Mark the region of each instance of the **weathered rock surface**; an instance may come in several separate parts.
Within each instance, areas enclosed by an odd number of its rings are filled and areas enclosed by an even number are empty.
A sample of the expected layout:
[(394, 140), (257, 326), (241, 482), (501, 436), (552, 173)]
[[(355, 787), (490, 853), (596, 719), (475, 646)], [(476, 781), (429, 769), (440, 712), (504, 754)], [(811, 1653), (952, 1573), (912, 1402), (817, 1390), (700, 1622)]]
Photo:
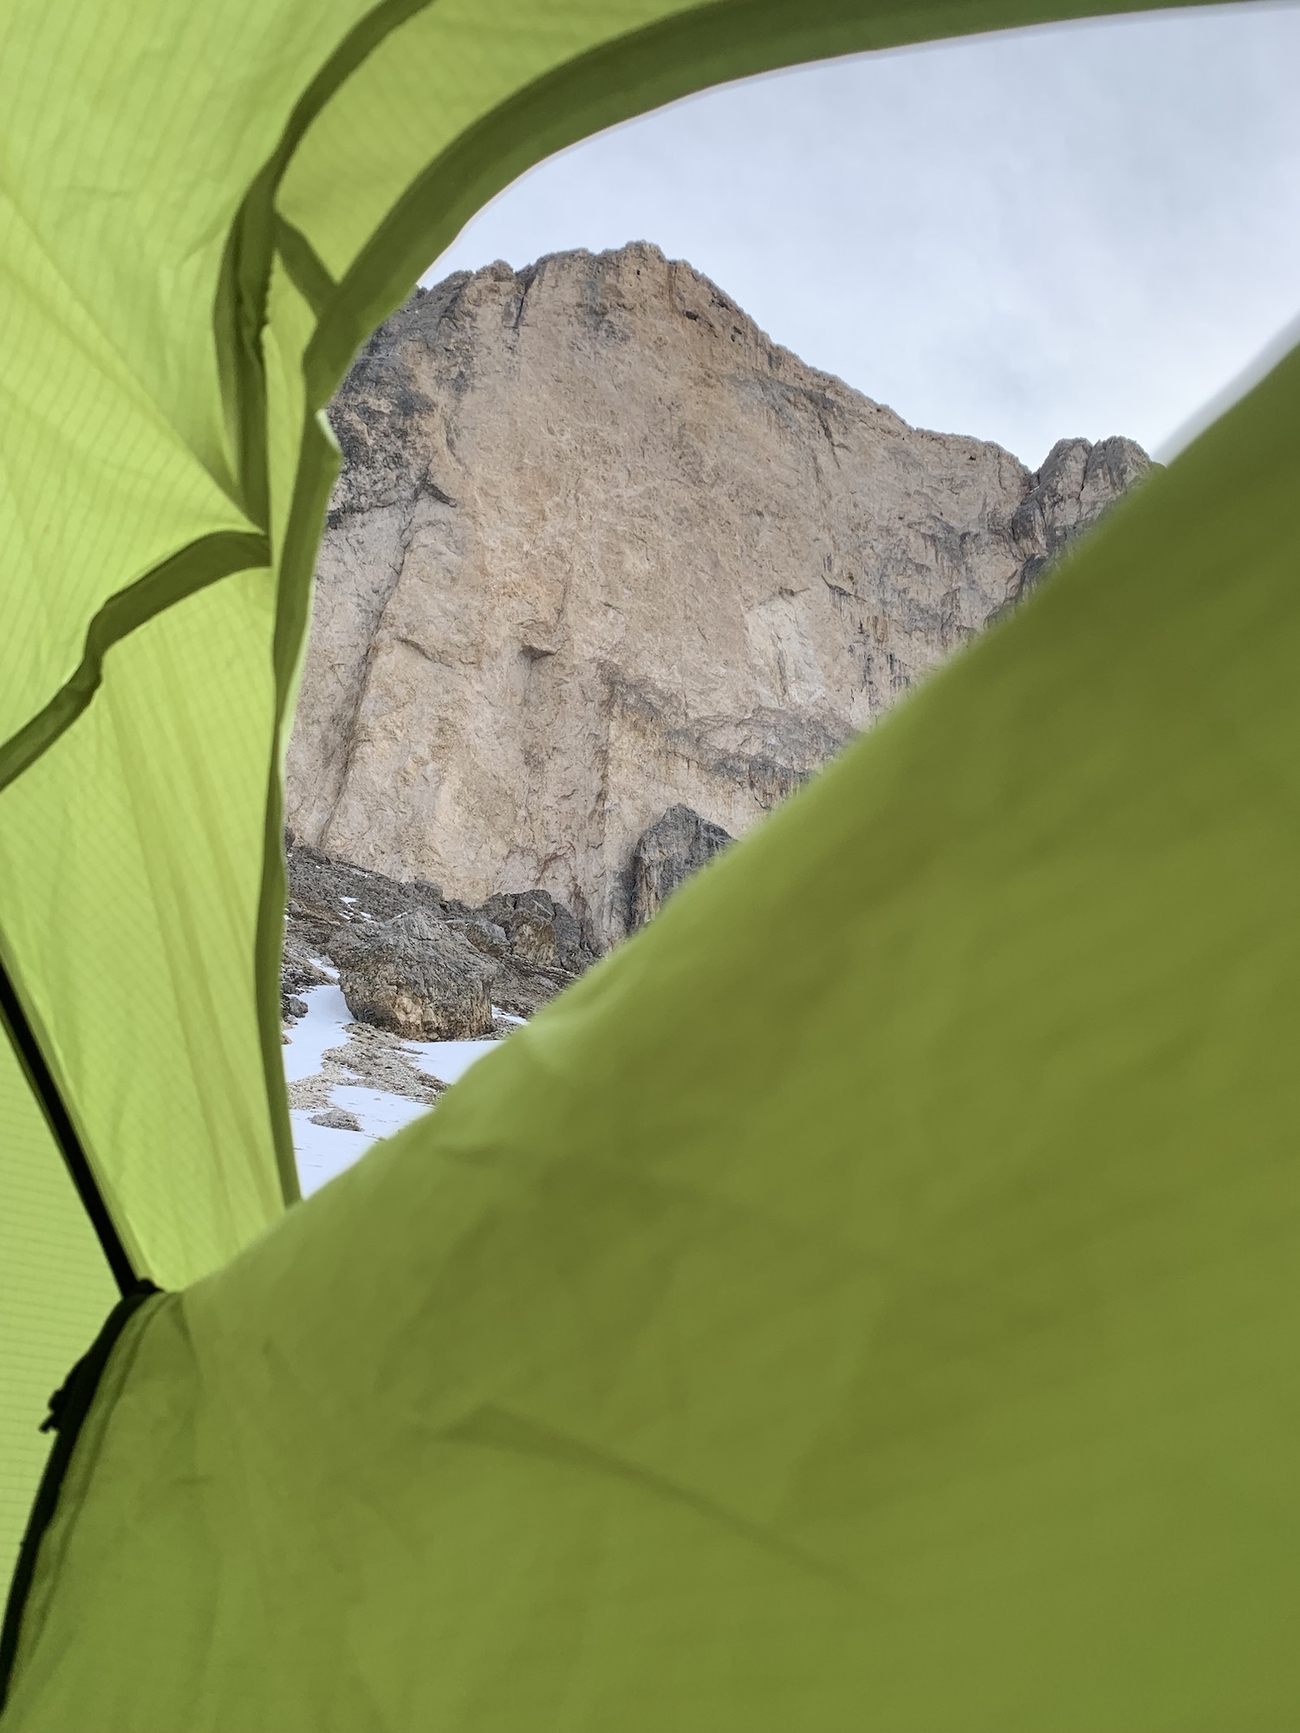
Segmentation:
[(517, 274), (501, 263), (417, 295), (370, 340), (330, 411), (345, 457), (319, 562), (311, 642), (289, 762), (288, 818), (306, 842), (400, 880), (434, 880), (471, 906), (505, 883), (541, 887), (575, 911), (587, 941), (603, 947), (637, 919), (629, 894), (631, 856), (639, 834), (677, 804), (739, 835), (933, 666), (1034, 585), (1047, 561), (1149, 466), (1132, 441), (1062, 441), (1036, 475), (995, 444), (923, 431), (775, 345), (710, 281), (645, 244), (608, 254), (561, 253)]
[(469, 1039), (507, 1034), (511, 1025), (493, 1010), (524, 1018), (561, 990), (595, 959), (571, 911), (540, 890), (495, 894), (479, 909), (442, 896), (438, 886), (427, 881), (403, 883), (290, 842), (287, 853), (289, 887), (281, 997), (282, 1016), (296, 1019), (307, 1010), (302, 994), (329, 979), (321, 961), (334, 964), (349, 1008), (358, 1023), (409, 1040)]
[(1012, 519), (1012, 531), (1020, 547), (1036, 549), (1027, 557), (1018, 577), (1013, 600), (1018, 600), (1036, 586), (1047, 566), (1069, 543), (1094, 524), (1114, 500), (1144, 476), (1152, 466), (1144, 451), (1131, 440), (1112, 438), (1093, 445), (1079, 439), (1058, 441), (1033, 479), (1033, 485)]
[(641, 834), (633, 851), (629, 905), (629, 925), (635, 928), (649, 921), (681, 883), (718, 854), (734, 839), (727, 832), (684, 805), (675, 804)]
[(500, 964), (470, 943), (464, 933), (421, 910), (411, 910), (348, 936), (347, 943), (337, 943), (333, 955), (339, 966), (339, 984), (352, 1017), (408, 1039), (430, 1041), (491, 1036), (493, 1019), (490, 989)]
[(281, 1019), (302, 1017), (307, 1009), (303, 994), (328, 980), (328, 976), (312, 958), (312, 947), (305, 943), (291, 922), (287, 927), (281, 969)]

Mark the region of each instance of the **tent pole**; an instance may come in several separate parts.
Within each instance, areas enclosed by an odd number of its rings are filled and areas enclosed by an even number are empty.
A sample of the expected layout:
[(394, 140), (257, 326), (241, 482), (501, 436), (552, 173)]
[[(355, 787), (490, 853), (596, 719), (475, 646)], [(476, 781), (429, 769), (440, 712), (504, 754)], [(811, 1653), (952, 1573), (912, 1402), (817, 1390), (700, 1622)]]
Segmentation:
[(63, 1157), (78, 1196), (89, 1217), (120, 1292), (124, 1295), (136, 1287), (138, 1279), (97, 1185), (83, 1144), (38, 1041), (0, 952), (0, 1018), (29, 1085), (37, 1099), (51, 1133)]

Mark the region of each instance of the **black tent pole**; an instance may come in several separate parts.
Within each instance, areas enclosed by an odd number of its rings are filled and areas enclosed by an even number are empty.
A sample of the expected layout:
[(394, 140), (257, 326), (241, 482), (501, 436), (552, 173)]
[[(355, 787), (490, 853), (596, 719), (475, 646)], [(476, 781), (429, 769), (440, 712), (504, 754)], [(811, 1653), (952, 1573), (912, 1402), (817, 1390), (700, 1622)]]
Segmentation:
[(0, 954), (0, 1017), (28, 1083), (38, 1101), (53, 1138), (59, 1148), (75, 1188), (91, 1222), (120, 1292), (125, 1294), (136, 1287), (138, 1279), (97, 1185), (81, 1140)]

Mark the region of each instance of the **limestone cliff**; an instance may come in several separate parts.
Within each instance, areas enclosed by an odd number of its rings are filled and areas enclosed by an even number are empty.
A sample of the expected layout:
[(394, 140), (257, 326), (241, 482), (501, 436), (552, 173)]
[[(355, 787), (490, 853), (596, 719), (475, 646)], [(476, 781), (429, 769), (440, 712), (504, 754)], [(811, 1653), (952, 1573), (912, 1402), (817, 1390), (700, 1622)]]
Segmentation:
[(370, 340), (330, 411), (345, 457), (319, 562), (311, 642), (289, 762), (288, 819), (303, 841), (396, 878), (436, 880), (448, 894), (478, 905), (494, 891), (541, 887), (574, 909), (597, 944), (621, 935), (633, 914), (633, 850), (643, 830), (678, 804), (739, 835), (930, 668), (1035, 583), (1047, 560), (1149, 466), (1130, 440), (1061, 441), (1036, 475), (995, 444), (923, 431), (772, 343), (719, 289), (688, 266), (637, 243), (612, 254), (557, 254), (518, 274), (501, 263), (416, 295)]

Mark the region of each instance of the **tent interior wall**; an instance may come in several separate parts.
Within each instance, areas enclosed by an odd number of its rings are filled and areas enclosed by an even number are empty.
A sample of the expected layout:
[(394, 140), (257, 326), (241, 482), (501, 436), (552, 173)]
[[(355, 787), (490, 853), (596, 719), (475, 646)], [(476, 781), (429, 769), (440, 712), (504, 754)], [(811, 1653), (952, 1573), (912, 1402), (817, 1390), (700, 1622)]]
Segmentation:
[[(1293, 1635), (1300, 1510), (1286, 1444), (1295, 1431), (1296, 920), (1300, 360), (1295, 352), (1083, 544), (1051, 586), (942, 673), (405, 1132), (306, 1204), (298, 1201), (280, 1050), (281, 780), (321, 525), (339, 460), (323, 411), (355, 353), (472, 213), (526, 166), (603, 126), (722, 80), (821, 57), (1090, 15), (1100, 8), (1029, 0), (472, 0), (219, 0), (198, 10), (167, 0), (17, 0), (0, 26), (5, 409), (0, 435), (0, 957), (135, 1275), (157, 1283), (114, 1347), (18, 1608), (4, 1728), (83, 1733), (384, 1727), (1061, 1729), (1292, 1726), (1300, 1699)], [(0, 1550), (12, 1566), (44, 1464), (44, 1405), (114, 1305), (116, 1285), (12, 1044), (0, 1040)]]

